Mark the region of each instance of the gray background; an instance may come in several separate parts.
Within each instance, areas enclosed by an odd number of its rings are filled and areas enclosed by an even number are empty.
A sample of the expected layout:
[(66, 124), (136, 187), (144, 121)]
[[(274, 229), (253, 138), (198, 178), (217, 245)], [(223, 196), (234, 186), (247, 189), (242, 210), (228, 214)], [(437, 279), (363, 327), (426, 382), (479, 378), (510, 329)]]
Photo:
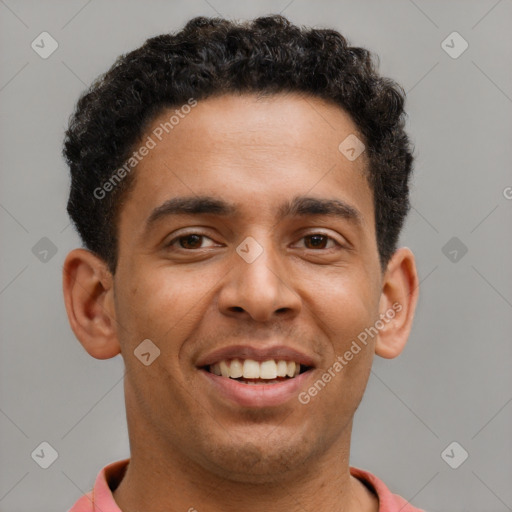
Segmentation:
[[(416, 253), (421, 281), (421, 294), (412, 336), (403, 354), (395, 360), (376, 359), (367, 391), (355, 418), (351, 463), (377, 474), (393, 491), (431, 512), (456, 511), (494, 512), (512, 510), (512, 360), (511, 327), (512, 199), (510, 164), (512, 160), (512, 1), (465, 1), (228, 1), (224, 0), (162, 1), (26, 1), (0, 0), (0, 225), (2, 240), (0, 283), (1, 325), (0, 366), (0, 512), (67, 510), (82, 493), (90, 489), (101, 466), (129, 455), (122, 382), (123, 364), (120, 357), (101, 362), (88, 356), (70, 330), (62, 300), (61, 266), (67, 252), (81, 244), (66, 215), (68, 173), (60, 154), (66, 122), (81, 91), (120, 54), (134, 49), (150, 36), (176, 30), (194, 15), (217, 15), (240, 19), (281, 12), (298, 24), (339, 29), (355, 45), (364, 46), (379, 53), (382, 72), (398, 80), (408, 93), (408, 129), (416, 146), (416, 167), (412, 195), (413, 206), (402, 241)], [(48, 31), (60, 46), (48, 59), (42, 59), (30, 46), (42, 31)], [(470, 455), (458, 469), (452, 469), (440, 455), (452, 441), (457, 441)], [(469, 48), (455, 60), (444, 51), (440, 43), (455, 30), (469, 43)], [(44, 440), (54, 447), (59, 457), (48, 469), (42, 469), (30, 455)], [(50, 240), (58, 252), (45, 254), (45, 237)], [(461, 457), (460, 447), (450, 453), (452, 462)], [(461, 41), (448, 43), (459, 50)]]

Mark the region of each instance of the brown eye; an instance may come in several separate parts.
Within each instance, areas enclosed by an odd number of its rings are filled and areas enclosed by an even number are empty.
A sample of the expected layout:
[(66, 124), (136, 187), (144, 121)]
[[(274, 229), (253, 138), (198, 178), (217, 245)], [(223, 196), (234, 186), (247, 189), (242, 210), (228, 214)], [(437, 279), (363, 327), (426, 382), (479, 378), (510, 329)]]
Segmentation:
[(181, 248), (188, 249), (196, 249), (201, 247), (201, 244), (203, 236), (202, 235), (190, 234), (191, 235), (186, 235), (178, 238), (180, 245)]
[(180, 249), (188, 250), (201, 249), (208, 247), (209, 246), (203, 245), (204, 242), (209, 240), (212, 241), (210, 238), (205, 235), (198, 233), (190, 233), (188, 234), (182, 235), (175, 238), (168, 243), (166, 247), (175, 249), (179, 250)]
[[(326, 249), (326, 245), (329, 241), (333, 241), (337, 245), (338, 245), (336, 241), (330, 237), (326, 235), (322, 234), (311, 234), (313, 235), (308, 235), (302, 238), (307, 242), (305, 242), (306, 248), (311, 249)], [(308, 243), (307, 241), (311, 241)]]

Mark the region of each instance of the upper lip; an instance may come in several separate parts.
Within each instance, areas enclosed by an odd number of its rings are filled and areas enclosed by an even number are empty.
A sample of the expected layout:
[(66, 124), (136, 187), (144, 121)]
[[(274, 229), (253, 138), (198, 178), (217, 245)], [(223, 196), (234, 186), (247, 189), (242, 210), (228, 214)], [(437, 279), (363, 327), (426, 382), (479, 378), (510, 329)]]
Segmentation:
[(277, 360), (293, 361), (305, 366), (314, 367), (315, 365), (313, 358), (302, 352), (289, 346), (281, 345), (275, 345), (266, 347), (249, 345), (234, 345), (213, 350), (212, 352), (200, 357), (196, 363), (198, 367), (202, 367), (214, 364), (223, 360), (234, 359), (250, 359), (261, 362), (269, 360)]

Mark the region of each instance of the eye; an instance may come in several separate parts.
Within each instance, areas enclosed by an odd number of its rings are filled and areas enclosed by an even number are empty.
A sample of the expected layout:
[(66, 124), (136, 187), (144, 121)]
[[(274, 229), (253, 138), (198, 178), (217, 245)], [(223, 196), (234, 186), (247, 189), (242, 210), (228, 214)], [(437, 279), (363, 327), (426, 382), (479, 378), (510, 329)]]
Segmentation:
[[(172, 248), (190, 251), (214, 246), (214, 244), (208, 246), (202, 244), (206, 240), (214, 241), (205, 235), (200, 233), (191, 232), (174, 238), (166, 245), (166, 248)], [(313, 250), (329, 250), (337, 247), (341, 247), (341, 244), (331, 237), (323, 233), (313, 233), (305, 236), (300, 239), (305, 241), (305, 248)], [(331, 246), (327, 246), (330, 242)]]
[[(328, 249), (342, 246), (335, 239), (325, 234), (321, 233), (313, 233), (315, 234), (310, 234), (303, 237), (300, 239), (306, 241), (306, 249)], [(334, 246), (326, 247), (329, 241), (333, 242)]]
[(189, 233), (187, 234), (181, 235), (175, 238), (168, 243), (165, 247), (174, 247), (178, 243), (177, 249), (181, 249), (190, 250), (206, 248), (202, 244), (203, 239), (211, 240), (211, 238), (199, 233)]

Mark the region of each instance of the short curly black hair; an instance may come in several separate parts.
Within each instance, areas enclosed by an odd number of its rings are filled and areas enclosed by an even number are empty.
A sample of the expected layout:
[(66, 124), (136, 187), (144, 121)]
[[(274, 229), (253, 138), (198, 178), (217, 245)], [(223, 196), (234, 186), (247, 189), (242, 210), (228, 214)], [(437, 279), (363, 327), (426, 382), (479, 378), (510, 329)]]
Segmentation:
[(63, 153), (72, 174), (67, 210), (77, 229), (85, 246), (103, 259), (111, 272), (115, 272), (118, 256), (117, 228), (120, 209), (133, 181), (133, 172), (118, 183), (111, 192), (99, 198), (97, 192), (127, 160), (150, 122), (166, 108), (183, 105), (192, 98), (197, 100), (228, 93), (247, 93), (270, 94), (293, 92), (316, 96), (339, 106), (351, 116), (364, 140), (368, 162), (368, 180), (374, 199), (376, 236), (380, 262), (383, 269), (396, 249), (399, 235), (409, 208), (409, 179), (413, 159), (410, 141), (405, 131), (404, 91), (396, 82), (378, 74), (374, 56), (364, 48), (350, 46), (345, 38), (335, 30), (298, 27), (281, 15), (271, 15), (244, 22), (237, 22), (219, 18), (194, 17), (179, 32), (150, 38), (139, 48), (119, 57), (109, 70), (97, 78), (79, 100), (66, 130)]

